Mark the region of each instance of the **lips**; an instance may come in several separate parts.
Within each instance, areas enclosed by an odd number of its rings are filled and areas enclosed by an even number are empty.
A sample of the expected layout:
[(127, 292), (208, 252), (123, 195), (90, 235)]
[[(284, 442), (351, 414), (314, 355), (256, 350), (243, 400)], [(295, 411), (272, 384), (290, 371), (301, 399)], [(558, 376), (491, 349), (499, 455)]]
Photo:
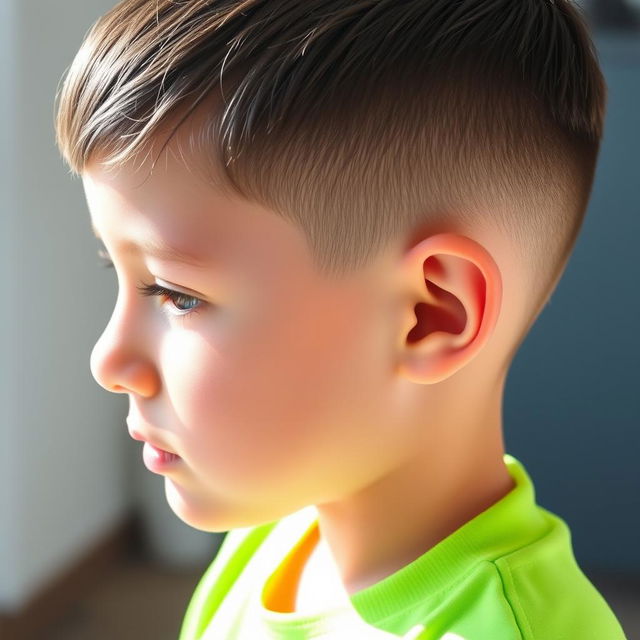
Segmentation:
[(128, 426), (128, 431), (131, 438), (135, 440), (145, 442), (151, 445), (157, 449), (177, 456), (177, 454), (161, 442), (153, 438), (148, 437), (147, 435), (140, 430), (133, 427), (131, 422), (128, 417), (126, 421)]

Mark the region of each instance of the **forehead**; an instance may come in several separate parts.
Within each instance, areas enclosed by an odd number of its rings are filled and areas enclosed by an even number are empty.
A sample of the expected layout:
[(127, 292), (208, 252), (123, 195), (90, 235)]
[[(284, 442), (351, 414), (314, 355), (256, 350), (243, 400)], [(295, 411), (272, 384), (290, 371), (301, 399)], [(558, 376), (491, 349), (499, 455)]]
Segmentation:
[(303, 231), (261, 203), (245, 200), (232, 187), (216, 155), (208, 150), (217, 143), (208, 137), (215, 134), (217, 119), (220, 113), (217, 96), (213, 95), (201, 103), (174, 132), (183, 114), (179, 112), (158, 130), (146, 150), (115, 168), (100, 165), (101, 158), (97, 153), (83, 173), (82, 178), (92, 221), (106, 242), (106, 235), (111, 232), (114, 246), (126, 235), (155, 236), (170, 241), (172, 245), (206, 257), (209, 263), (220, 271), (246, 276), (254, 281), (268, 273), (291, 273), (292, 263), (301, 274), (314, 271)]
[(128, 242), (139, 244), (145, 241), (168, 244), (172, 248), (199, 257), (215, 272), (256, 282), (270, 273), (291, 274), (291, 264), (301, 273), (312, 273), (313, 269), (304, 234), (283, 217), (257, 203), (235, 196), (190, 166), (188, 157), (181, 155), (175, 144), (170, 141), (160, 154), (148, 153), (144, 158), (125, 162), (116, 168), (106, 167), (96, 158), (81, 175), (92, 222), (106, 246), (120, 252)]
[(81, 175), (94, 226), (101, 227), (102, 217), (107, 208), (111, 219), (121, 214), (123, 218), (112, 222), (147, 227), (147, 233), (153, 233), (153, 227), (162, 227), (171, 237), (183, 235), (191, 228), (195, 237), (189, 237), (191, 246), (207, 244), (216, 233), (216, 226), (224, 217), (215, 213), (227, 211), (232, 200), (237, 200), (223, 171), (218, 168), (215, 154), (205, 153), (204, 149), (215, 148), (215, 140), (204, 141), (203, 132), (208, 136), (215, 133), (217, 127), (211, 126), (219, 117), (215, 95), (206, 99), (183, 121), (187, 109), (179, 108), (161, 123), (144, 146), (133, 156), (115, 166), (107, 166), (103, 162), (106, 155), (97, 150)]
[(163, 258), (192, 258), (192, 262), (203, 262), (210, 254), (211, 245), (224, 234), (230, 220), (224, 215), (229, 208), (229, 200), (211, 185), (204, 182), (170, 154), (165, 154), (152, 168), (149, 161), (136, 165), (129, 161), (113, 170), (92, 162), (81, 176), (94, 232), (101, 237), (113, 237), (120, 245), (144, 242), (148, 253), (154, 253)]

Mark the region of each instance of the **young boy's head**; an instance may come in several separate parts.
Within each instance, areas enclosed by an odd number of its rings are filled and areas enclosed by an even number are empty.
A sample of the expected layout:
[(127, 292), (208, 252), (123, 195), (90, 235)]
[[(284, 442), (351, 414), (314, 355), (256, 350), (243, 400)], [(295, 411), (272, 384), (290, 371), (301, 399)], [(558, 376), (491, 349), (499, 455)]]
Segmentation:
[[(330, 505), (342, 517), (383, 504), (402, 503), (417, 480), (439, 491), (495, 481), (503, 454), (501, 408), (504, 383), (513, 356), (559, 280), (580, 229), (590, 193), (602, 131), (606, 89), (583, 19), (574, 5), (564, 0), (207, 0), (123, 0), (93, 26), (69, 70), (59, 97), (57, 136), (64, 158), (82, 179), (94, 227), (115, 265), (120, 287), (112, 318), (91, 354), (92, 374), (105, 389), (130, 396), (129, 429), (181, 458), (165, 472), (167, 497), (177, 515), (197, 529), (219, 531), (273, 520), (307, 505)], [(194, 259), (177, 259), (150, 246), (181, 250)], [(153, 285), (179, 292), (170, 296)]]

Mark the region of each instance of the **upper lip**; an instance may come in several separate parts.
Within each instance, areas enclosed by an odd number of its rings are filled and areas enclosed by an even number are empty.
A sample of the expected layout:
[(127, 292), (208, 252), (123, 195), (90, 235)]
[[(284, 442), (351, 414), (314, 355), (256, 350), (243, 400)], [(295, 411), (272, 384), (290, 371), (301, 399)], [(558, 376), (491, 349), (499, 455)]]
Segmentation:
[(178, 455), (173, 451), (161, 442), (155, 439), (150, 437), (141, 429), (133, 426), (134, 423), (127, 416), (126, 423), (127, 421), (129, 435), (135, 440), (146, 442), (150, 444), (154, 447), (161, 450)]

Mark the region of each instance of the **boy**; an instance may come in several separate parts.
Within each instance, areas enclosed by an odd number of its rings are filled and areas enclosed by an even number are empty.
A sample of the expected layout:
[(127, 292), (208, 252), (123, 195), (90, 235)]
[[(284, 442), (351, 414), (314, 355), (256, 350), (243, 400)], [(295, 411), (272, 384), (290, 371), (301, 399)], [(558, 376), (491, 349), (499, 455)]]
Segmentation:
[(118, 274), (120, 289), (113, 316), (90, 356), (93, 376), (108, 391), (129, 394), (129, 434), (145, 442), (144, 459), (149, 469), (164, 476), (167, 501), (180, 519), (202, 531), (231, 531), (191, 597), (179, 640), (418, 638), (432, 640), (618, 640), (625, 635), (607, 604), (576, 564), (566, 523), (535, 503), (533, 485), (522, 464), (504, 451), (500, 405), (509, 364), (563, 273), (581, 225), (591, 189), (602, 132), (606, 87), (579, 10), (566, 0), (157, 0), (124, 0), (100, 19), (88, 34), (63, 84), (56, 124), (59, 147), (75, 174), (81, 176), (93, 225)]

